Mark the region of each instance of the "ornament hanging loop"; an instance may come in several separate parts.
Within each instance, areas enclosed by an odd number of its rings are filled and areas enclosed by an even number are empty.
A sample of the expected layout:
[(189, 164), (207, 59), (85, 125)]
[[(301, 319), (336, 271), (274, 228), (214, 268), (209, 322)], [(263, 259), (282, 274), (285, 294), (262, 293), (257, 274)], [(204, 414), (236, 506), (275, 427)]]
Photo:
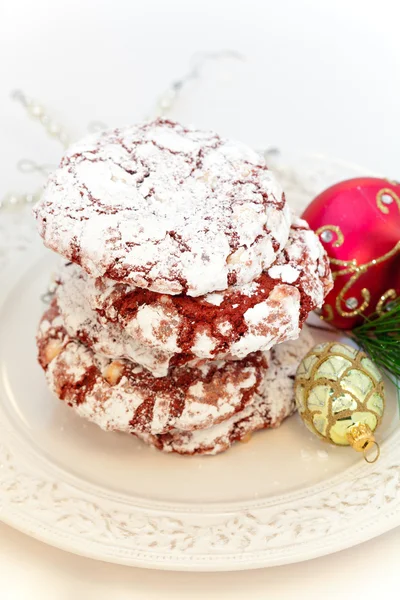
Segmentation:
[[(380, 455), (380, 447), (378, 443), (375, 440), (364, 450), (363, 455), (364, 459), (368, 464), (372, 464), (376, 462), (379, 459)], [(373, 446), (375, 446), (376, 451), (375, 455), (371, 458), (370, 456), (369, 458), (367, 454), (368, 450)]]
[[(377, 461), (380, 455), (380, 448), (378, 444), (375, 440), (375, 438), (371, 429), (366, 423), (356, 423), (348, 429), (347, 436), (348, 441), (352, 448), (358, 452), (362, 452), (366, 462), (371, 464)], [(374, 445), (376, 448), (376, 455), (371, 459), (367, 457), (367, 453)]]

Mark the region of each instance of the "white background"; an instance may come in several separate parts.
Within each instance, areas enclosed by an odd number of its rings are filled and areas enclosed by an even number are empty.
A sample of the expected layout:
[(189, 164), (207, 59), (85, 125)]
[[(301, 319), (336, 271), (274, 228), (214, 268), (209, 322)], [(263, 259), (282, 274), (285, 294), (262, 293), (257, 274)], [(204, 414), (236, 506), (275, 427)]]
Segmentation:
[[(199, 2), (114, 0), (102, 1), (0, 0), (0, 197), (8, 191), (27, 191), (41, 184), (40, 175), (21, 175), (14, 166), (21, 157), (54, 164), (60, 157), (60, 146), (43, 134), (38, 124), (26, 118), (21, 107), (9, 99), (9, 92), (18, 87), (47, 106), (76, 138), (84, 133), (90, 121), (100, 120), (111, 126), (139, 120), (150, 111), (158, 94), (185, 71), (194, 52), (233, 49), (244, 55), (245, 61), (228, 61), (206, 69), (201, 80), (194, 81), (182, 95), (172, 116), (239, 138), (257, 147), (276, 146), (287, 152), (303, 153), (316, 152), (364, 165), (366, 169), (400, 179), (400, 126), (399, 109), (400, 87), (400, 60), (399, 9), (397, 0), (284, 0), (208, 1)], [(364, 600), (377, 596), (390, 598), (399, 593), (389, 589), (400, 585), (398, 550), (400, 543), (400, 529), (365, 545), (309, 563), (250, 573), (197, 575), (149, 572), (98, 563), (56, 551), (0, 525), (0, 597), (5, 599), (54, 600), (89, 598), (118, 600), (128, 598), (223, 598), (349, 598), (357, 591)]]

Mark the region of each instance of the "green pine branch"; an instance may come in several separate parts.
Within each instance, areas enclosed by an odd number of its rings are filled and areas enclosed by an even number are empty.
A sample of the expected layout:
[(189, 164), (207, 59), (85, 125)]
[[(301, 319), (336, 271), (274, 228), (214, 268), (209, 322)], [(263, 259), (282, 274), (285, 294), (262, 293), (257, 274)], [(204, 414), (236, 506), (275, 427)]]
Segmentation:
[(400, 299), (390, 303), (390, 309), (383, 313), (382, 315), (376, 314), (366, 318), (364, 323), (352, 330), (351, 335), (377, 365), (385, 371), (388, 377), (397, 388), (399, 405), (400, 411)]

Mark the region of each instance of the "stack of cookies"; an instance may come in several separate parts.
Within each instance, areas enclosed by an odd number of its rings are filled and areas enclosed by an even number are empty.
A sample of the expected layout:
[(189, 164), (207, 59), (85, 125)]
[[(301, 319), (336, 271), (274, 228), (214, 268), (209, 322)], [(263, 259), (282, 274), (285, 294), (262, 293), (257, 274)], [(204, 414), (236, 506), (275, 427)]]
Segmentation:
[(162, 450), (188, 454), (220, 452), (257, 429), (275, 427), (294, 410), (292, 383), (297, 364), (313, 343), (309, 334), (300, 331), (310, 311), (321, 305), (332, 284), (327, 257), (317, 237), (301, 219), (292, 216), (280, 186), (259, 155), (246, 146), (226, 140), (213, 133), (186, 128), (174, 122), (160, 119), (146, 124), (99, 133), (71, 147), (48, 182), (35, 213), (44, 244), (64, 257), (52, 303), (42, 318), (38, 334), (39, 361), (45, 371), (48, 384), (57, 397), (104, 429), (131, 433)]

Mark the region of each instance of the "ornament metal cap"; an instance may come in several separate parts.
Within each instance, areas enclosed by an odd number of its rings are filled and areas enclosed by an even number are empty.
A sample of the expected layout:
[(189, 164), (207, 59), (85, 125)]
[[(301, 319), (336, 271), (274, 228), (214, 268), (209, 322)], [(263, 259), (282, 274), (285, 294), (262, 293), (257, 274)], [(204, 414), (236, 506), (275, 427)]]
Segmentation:
[[(363, 452), (364, 458), (367, 463), (373, 463), (377, 461), (380, 455), (380, 449), (379, 445), (376, 441), (371, 429), (366, 423), (356, 423), (350, 427), (347, 433), (347, 438), (352, 448), (358, 452)], [(374, 446), (376, 447), (376, 454), (372, 459), (367, 456), (367, 452)]]

